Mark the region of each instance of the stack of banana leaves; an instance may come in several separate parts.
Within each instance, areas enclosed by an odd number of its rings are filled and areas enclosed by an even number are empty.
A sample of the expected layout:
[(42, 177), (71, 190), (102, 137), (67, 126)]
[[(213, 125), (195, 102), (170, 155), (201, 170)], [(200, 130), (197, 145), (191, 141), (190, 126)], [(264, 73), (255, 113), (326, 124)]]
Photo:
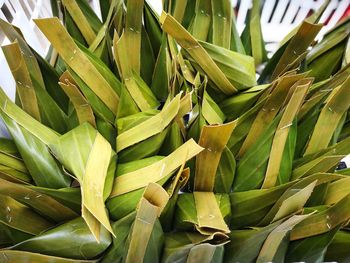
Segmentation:
[(235, 22), (235, 14), (229, 0), (164, 0), (162, 15), (157, 14), (146, 0), (100, 0), (102, 21), (85, 0), (51, 0), (53, 17), (33, 21), (51, 44), (47, 57), (43, 58), (26, 42), (20, 29), (0, 19), (0, 29), (11, 42), (2, 48), (16, 85), (15, 102), (11, 101), (4, 92), (0, 91), (0, 113), (9, 135), (0, 139), (0, 262), (133, 262), (202, 262), (321, 262), (325, 261), (350, 262), (350, 170), (337, 170), (340, 161), (350, 153), (350, 46), (349, 42), (350, 20), (344, 19), (322, 37), (318, 35), (323, 26), (319, 21), (329, 2), (325, 3), (283, 39), (277, 51), (268, 59), (260, 23), (260, 2), (254, 0), (243, 33), (239, 35)]

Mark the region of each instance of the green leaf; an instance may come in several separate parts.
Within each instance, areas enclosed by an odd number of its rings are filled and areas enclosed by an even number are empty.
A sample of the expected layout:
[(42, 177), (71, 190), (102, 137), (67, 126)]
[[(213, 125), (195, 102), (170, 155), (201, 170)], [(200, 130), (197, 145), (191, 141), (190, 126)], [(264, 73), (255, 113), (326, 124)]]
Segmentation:
[[(21, 203), (29, 206), (41, 215), (50, 220), (56, 222), (61, 222), (67, 220), (72, 219), (78, 216), (78, 214), (66, 206), (57, 201), (49, 195), (46, 195), (44, 192), (38, 191), (36, 187), (31, 187), (19, 184), (12, 183), (6, 180), (0, 179), (0, 194), (5, 196), (10, 197)], [(9, 217), (11, 214), (9, 211)]]
[(34, 235), (37, 235), (43, 231), (48, 229), (52, 227), (53, 223), (41, 216), (37, 213), (33, 211), (29, 206), (24, 205), (12, 198), (4, 195), (0, 195), (0, 222), (10, 227), (23, 232)]
[(285, 262), (315, 262), (319, 263), (324, 262), (324, 258), (328, 247), (338, 230), (338, 228), (335, 228), (327, 233), (291, 242), (289, 246), (288, 250), (286, 254)]
[(291, 233), (291, 240), (295, 240), (320, 234), (325, 233), (331, 230), (337, 228), (341, 224), (349, 220), (350, 216), (348, 208), (350, 200), (350, 195), (348, 195), (342, 199), (337, 203), (325, 210), (321, 212), (312, 215), (296, 226)]
[(226, 0), (221, 0), (217, 1), (213, 0), (215, 1), (211, 1), (212, 13), (212, 40), (212, 44), (219, 46), (229, 49), (230, 47), (231, 36), (232, 18), (232, 7), (230, 2)]
[(228, 94), (232, 94), (238, 91), (229, 81), (225, 75), (214, 61), (207, 52), (195, 38), (187, 31), (172, 17), (164, 12), (163, 12), (160, 20), (162, 24), (162, 29), (170, 35), (175, 38), (179, 45), (186, 49), (192, 57), (199, 65), (208, 76), (223, 93)]
[(28, 170), (36, 185), (51, 188), (60, 188), (69, 186), (71, 181), (69, 177), (64, 173), (62, 169), (56, 161), (52, 156), (46, 144), (41, 141), (28, 131), (22, 127), (13, 120), (9, 118), (3, 114), (2, 117), (6, 124), (8, 129), (10, 132)]
[(232, 213), (231, 225), (230, 223), (232, 229), (237, 229), (248, 226), (257, 225), (266, 215), (281, 196), (294, 182), (290, 182), (285, 184), (277, 186), (267, 189), (263, 189), (251, 190), (239, 192), (234, 192), (230, 194), (231, 210), (235, 212)]
[(219, 164), (216, 172), (215, 179), (214, 192), (221, 193), (230, 193), (234, 178), (236, 169), (236, 161), (231, 151), (225, 145), (225, 147), (221, 155)]
[(46, 19), (38, 19), (34, 21), (37, 25), (51, 42), (57, 51), (68, 65), (91, 89), (114, 114), (116, 113), (119, 99), (118, 95), (107, 81), (105, 77), (97, 70), (94, 64), (93, 65), (87, 56), (79, 49), (78, 45), (74, 43), (74, 41), (69, 35), (57, 18), (50, 18)]
[(242, 157), (239, 161), (237, 165), (237, 169), (233, 186), (233, 190), (238, 192), (243, 191), (255, 189), (259, 188), (262, 184), (264, 179), (266, 170), (267, 168), (269, 155), (271, 150), (273, 139), (274, 134), (279, 122), (280, 117), (277, 117), (262, 134), (256, 141), (252, 146)]
[(288, 219), (272, 231), (267, 238), (264, 243), (257, 259), (257, 262), (283, 262), (284, 260), (285, 254), (288, 248), (289, 242), (289, 235), (292, 228), (298, 223), (310, 215), (295, 215)]
[[(326, 252), (325, 259), (324, 258), (325, 261), (346, 262), (350, 259), (350, 256), (348, 252), (350, 247), (350, 241), (349, 236), (350, 238), (350, 233), (347, 231), (337, 231), (331, 243), (330, 243)], [(325, 234), (323, 235), (327, 235), (329, 234)]]
[(62, 136), (54, 143), (49, 146), (52, 152), (65, 167), (75, 175), (81, 186), (82, 200), (82, 215), (97, 240), (99, 240), (100, 224), (113, 234), (110, 224), (109, 219), (104, 207), (104, 202), (110, 194), (115, 172), (116, 166), (115, 154), (110, 145), (91, 125), (85, 123)]
[(171, 71), (171, 64), (170, 55), (168, 49), (168, 38), (164, 33), (161, 38), (161, 44), (159, 48), (159, 52), (157, 58), (152, 77), (152, 83), (151, 88), (156, 97), (161, 101), (165, 101), (168, 96), (169, 91), (168, 87), (170, 83)]
[(46, 231), (41, 234), (17, 244), (10, 249), (39, 253), (45, 255), (83, 260), (92, 259), (100, 255), (112, 242), (110, 235), (107, 230), (101, 227), (100, 238), (100, 242), (98, 243), (93, 236), (83, 219), (80, 217), (67, 222), (61, 225)]
[(279, 226), (281, 222), (277, 222), (262, 228), (255, 228), (243, 230), (234, 230), (229, 234), (231, 242), (225, 246), (225, 262), (255, 262), (264, 243), (269, 234), (277, 227)]
[(207, 40), (210, 29), (211, 19), (212, 14), (210, 13), (212, 12), (211, 5), (211, 0), (197, 0), (199, 1), (195, 1), (195, 13), (193, 19), (192, 25), (189, 27), (190, 31), (193, 36), (194, 37), (199, 40), (205, 41)]

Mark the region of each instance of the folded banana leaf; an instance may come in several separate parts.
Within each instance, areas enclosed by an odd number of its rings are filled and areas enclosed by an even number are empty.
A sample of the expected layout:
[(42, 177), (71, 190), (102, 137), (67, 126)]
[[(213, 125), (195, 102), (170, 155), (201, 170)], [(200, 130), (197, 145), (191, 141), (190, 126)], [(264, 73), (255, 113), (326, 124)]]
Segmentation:
[(210, 235), (216, 233), (226, 234), (229, 233), (227, 225), (229, 224), (231, 211), (229, 197), (225, 194), (215, 194), (208, 192), (196, 192), (192, 193), (184, 193), (179, 195), (177, 203), (177, 208), (174, 217), (174, 228), (181, 230), (193, 230), (195, 229), (204, 235)]
[(24, 185), (12, 183), (2, 179), (0, 179), (0, 194), (10, 197), (23, 204), (31, 207), (32, 209), (48, 219), (55, 222), (60, 222), (75, 218), (79, 215), (76, 212), (53, 198), (35, 189), (35, 188)]
[(187, 31), (172, 17), (164, 12), (163, 12), (160, 20), (162, 24), (162, 29), (173, 37), (174, 37), (178, 44), (185, 48), (190, 55), (199, 65), (208, 76), (215, 84), (219, 90), (226, 94), (231, 94), (237, 92), (237, 90), (210, 56), (207, 52), (195, 38)]
[[(318, 185), (334, 180), (339, 179), (339, 176), (327, 174), (316, 174), (298, 182), (298, 181), (290, 182), (267, 189), (252, 190), (240, 192), (234, 192), (230, 194), (231, 210), (233, 211), (231, 219), (231, 229), (239, 229), (246, 226), (252, 226), (260, 224), (268, 224), (270, 221), (263, 221), (264, 217), (266, 219), (270, 217), (270, 220), (277, 214), (287, 210), (287, 207), (292, 208), (291, 213), (298, 211), (292, 206), (288, 205), (289, 201), (286, 201), (289, 197), (294, 196), (294, 198), (299, 196), (302, 197), (303, 190), (300, 194), (301, 188), (305, 188), (316, 180)], [(282, 202), (285, 208), (281, 209)], [(294, 204), (293, 197), (290, 201)], [(307, 192), (310, 194), (310, 190), (308, 190)]]
[(273, 230), (277, 228), (281, 224), (281, 220), (262, 228), (253, 228), (242, 230), (234, 230), (229, 234), (231, 242), (225, 245), (225, 257), (224, 262), (255, 262), (263, 245), (265, 241)]
[(180, 93), (167, 105), (156, 115), (142, 122), (135, 125), (135, 126), (128, 129), (118, 134), (117, 139), (117, 153), (133, 145), (146, 139), (163, 131), (169, 124), (177, 114), (179, 110), (180, 104)]
[(185, 187), (189, 179), (190, 173), (190, 169), (188, 168), (183, 169), (183, 168), (185, 164), (184, 162), (181, 168), (180, 166), (180, 168), (175, 177), (174, 177), (168, 182), (163, 185), (164, 188), (167, 192), (169, 196), (169, 200), (162, 213), (160, 217), (160, 221), (162, 225), (163, 229), (164, 232), (168, 232), (172, 230), (173, 226), (173, 220), (175, 212), (177, 202), (180, 190)]
[(264, 85), (259, 85), (251, 88), (231, 97), (226, 99), (219, 104), (221, 109), (223, 113), (230, 117), (230, 119), (235, 119), (237, 118), (246, 112), (259, 98), (265, 90), (269, 88), (270, 84), (266, 84)]
[(192, 158), (204, 149), (198, 145), (191, 139), (182, 145), (176, 150), (161, 160), (157, 161), (142, 168), (129, 172), (127, 172), (121, 175), (116, 177), (112, 191), (110, 197), (118, 196), (128, 192), (142, 188), (146, 186), (151, 182), (157, 182), (161, 180), (166, 178), (186, 161)]
[(335, 228), (335, 229), (323, 234), (291, 242), (287, 252), (285, 256), (285, 262), (297, 262), (301, 261), (306, 262), (325, 262), (325, 255), (328, 248), (339, 228)]
[(8, 196), (0, 195), (1, 203), (1, 208), (0, 219), (1, 223), (6, 225), (10, 227), (25, 233), (33, 235), (36, 235), (47, 229), (51, 228), (54, 224), (40, 215), (34, 211), (29, 207), (23, 204)]
[(294, 226), (309, 216), (310, 215), (295, 215), (285, 221), (275, 228), (269, 235), (266, 239), (262, 247), (256, 262), (284, 262), (284, 258), (287, 250), (289, 246), (289, 238), (290, 232)]
[(201, 151), (203, 148), (196, 144), (193, 140), (189, 140), (175, 151), (165, 157), (161, 156), (155, 156), (118, 165), (113, 189), (109, 199), (106, 204), (111, 216), (114, 220), (120, 219), (133, 211), (137, 205), (141, 197), (145, 187), (152, 182), (156, 182), (162, 185), (166, 183), (173, 174), (176, 169), (182, 167), (186, 161), (190, 159)]
[(96, 258), (111, 244), (112, 240), (108, 231), (101, 227), (100, 232), (100, 242), (96, 241), (85, 221), (80, 217), (79, 217), (61, 225), (57, 226), (34, 237), (19, 243), (14, 246), (10, 247), (11, 251), (26, 251), (51, 256), (83, 260)]
[[(227, 143), (235, 126), (235, 122), (231, 122), (226, 124), (209, 126), (204, 126), (201, 132), (199, 143), (204, 149), (196, 158), (196, 168), (194, 182), (194, 191), (213, 191), (215, 186), (217, 170), (220, 162), (222, 168), (224, 164), (224, 159), (221, 160), (221, 157)], [(229, 173), (224, 175), (228, 179), (226, 188), (230, 188), (233, 180), (233, 174)], [(227, 148), (226, 153), (230, 150)], [(229, 163), (226, 165), (230, 165)]]
[[(106, 76), (102, 75), (96, 67), (68, 34), (57, 18), (51, 18), (47, 19), (40, 19), (36, 20), (36, 24), (49, 39), (57, 51), (62, 57), (67, 64), (89, 87), (102, 101), (112, 113), (116, 114), (119, 98), (118, 94), (111, 85), (111, 83), (107, 81)], [(63, 46), (62, 43), (66, 43)]]
[(102, 262), (109, 262), (112, 260), (118, 262), (159, 262), (163, 243), (163, 231), (158, 219), (168, 200), (169, 196), (163, 188), (157, 184), (149, 184), (144, 191), (137, 207), (136, 212), (133, 212), (117, 221), (117, 222), (112, 225), (117, 237), (113, 239), (113, 245), (108, 251)]
[(217, 235), (204, 236), (197, 233), (187, 232), (178, 232), (171, 234), (165, 235), (164, 250), (161, 262), (167, 262), (165, 263), (175, 262), (179, 262), (183, 263), (188, 262), (203, 262), (210, 263), (219, 262), (217, 263), (223, 262), (224, 249), (223, 245), (228, 241), (224, 241), (219, 244), (215, 242), (216, 238), (222, 238)]
[(310, 216), (295, 227), (291, 233), (291, 240), (297, 240), (303, 238), (325, 233), (330, 231), (338, 227), (342, 224), (348, 221), (350, 217), (349, 212), (346, 208), (349, 205), (350, 195), (347, 195), (338, 202), (325, 210)]
[(304, 55), (308, 48), (315, 38), (321, 29), (323, 25), (321, 24), (317, 24), (304, 20), (300, 27), (298, 28), (297, 32), (293, 32), (293, 36), (276, 51), (273, 56), (268, 62), (260, 76), (258, 82), (263, 83), (275, 79), (282, 74), (287, 70), (292, 70), (293, 68), (297, 68), (299, 63), (291, 68), (287, 66), (294, 64), (292, 62), (300, 56)]
[(99, 240), (100, 230), (100, 223), (109, 231), (113, 233), (105, 208), (104, 203), (111, 191), (116, 167), (116, 156), (109, 143), (88, 123), (85, 123), (58, 138), (57, 141), (50, 144), (50, 148), (58, 160), (74, 175), (81, 185), (82, 203), (82, 215), (97, 240)]

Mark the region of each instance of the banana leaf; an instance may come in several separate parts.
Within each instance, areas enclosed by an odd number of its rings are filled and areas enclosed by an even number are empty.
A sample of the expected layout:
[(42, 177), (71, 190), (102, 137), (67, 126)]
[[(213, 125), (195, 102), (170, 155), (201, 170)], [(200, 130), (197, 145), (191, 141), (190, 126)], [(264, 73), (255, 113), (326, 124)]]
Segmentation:
[(212, 15), (212, 44), (228, 49), (230, 48), (231, 35), (232, 19), (232, 8), (230, 2), (225, 0), (219, 1), (211, 1)]
[[(196, 198), (196, 191), (193, 193), (184, 193), (179, 195), (177, 203), (177, 208), (175, 212), (174, 220), (174, 228), (181, 230), (191, 230), (195, 229), (202, 234), (206, 235), (210, 235), (214, 233), (220, 233), (227, 234), (228, 232), (227, 225), (230, 220), (230, 216), (231, 212), (230, 203), (228, 195), (222, 194), (215, 194), (209, 193), (213, 196), (213, 200), (217, 202), (212, 204), (209, 196), (207, 199), (200, 200), (200, 203), (198, 203), (198, 199), (205, 198), (199, 195)], [(206, 200), (208, 206), (203, 206)], [(209, 194), (204, 192), (197, 192), (198, 193)], [(208, 218), (212, 222), (205, 221)], [(215, 222), (212, 221), (215, 217)], [(217, 208), (214, 207), (215, 204)]]
[(228, 141), (235, 126), (235, 122), (231, 122), (226, 124), (211, 126), (204, 126), (201, 132), (199, 143), (204, 149), (196, 158), (196, 168), (194, 182), (194, 191), (211, 191), (214, 189), (216, 172), (221, 158), (222, 153)]
[(8, 196), (0, 195), (0, 201), (1, 206), (0, 213), (0, 222), (10, 227), (25, 233), (33, 235), (38, 235), (43, 231), (51, 228), (54, 224), (40, 215), (34, 211), (29, 207), (23, 204)]
[[(296, 83), (290, 99), (287, 104), (280, 121), (277, 127), (272, 144), (269, 160), (262, 188), (267, 188), (275, 185), (279, 176), (279, 173), (281, 166), (283, 156), (283, 152), (286, 147), (285, 144), (287, 140), (290, 128), (290, 127), (298, 112), (304, 99), (311, 82), (309, 79), (304, 79), (304, 81), (300, 81)], [(290, 166), (292, 165), (292, 161), (290, 161)]]
[(77, 213), (79, 213), (81, 209), (81, 193), (79, 188), (72, 188), (74, 187), (55, 189), (45, 188), (34, 186), (27, 185), (28, 188), (51, 197), (60, 203), (76, 212)]
[(139, 124), (138, 124), (131, 128), (123, 132), (118, 133), (117, 140), (117, 152), (119, 152), (126, 148), (131, 146), (148, 138), (159, 133), (165, 129), (177, 114), (180, 106), (180, 93), (167, 105), (158, 114)]
[(62, 3), (65, 9), (67, 10), (74, 21), (76, 25), (79, 29), (84, 38), (88, 45), (91, 45), (95, 38), (96, 38), (96, 34), (89, 22), (85, 16), (82, 9), (81, 10), (77, 2), (78, 1), (72, 0), (74, 1), (69, 1), (63, 0)]
[(93, 112), (93, 111), (91, 107), (86, 99), (83, 95), (78, 88), (76, 84), (67, 71), (66, 73), (61, 76), (59, 84), (69, 98), (69, 99), (73, 106), (75, 110), (76, 116), (77, 114), (78, 123), (81, 124), (85, 122), (89, 122), (92, 126), (96, 127), (95, 115), (94, 117)]
[(145, 187), (148, 183), (152, 182), (156, 182), (161, 180), (165, 178), (175, 170), (180, 167), (183, 162), (188, 160), (192, 158), (204, 149), (197, 144), (191, 139), (182, 145), (172, 153), (166, 157), (160, 160), (142, 168), (121, 175), (116, 177), (110, 197), (117, 196), (135, 190)]
[(15, 42), (15, 43), (1, 47), (10, 68), (13, 76), (16, 82), (16, 92), (18, 96), (20, 101), (20, 105), (22, 105), (22, 109), (28, 113), (33, 117), (40, 121), (41, 117), (40, 116), (39, 107), (37, 102), (37, 98), (35, 92), (28, 70), (27, 70), (24, 58), (21, 54), (19, 44)]
[(44, 263), (48, 262), (63, 263), (93, 263), (98, 261), (96, 260), (77, 260), (60, 257), (49, 256), (47, 255), (43, 255), (39, 253), (34, 253), (22, 251), (14, 250), (3, 250), (1, 251), (3, 259), (7, 261), (6, 262), (12, 263), (19, 262), (31, 262)]
[(226, 145), (221, 155), (215, 177), (214, 192), (219, 193), (230, 193), (234, 179), (235, 174), (236, 170), (236, 161), (232, 153)]
[(6, 116), (13, 122), (17, 123), (21, 126), (27, 131), (37, 138), (46, 145), (58, 138), (58, 133), (54, 131), (48, 127), (39, 122), (21, 109), (7, 97), (3, 90), (1, 88), (0, 93), (0, 99), (1, 115)]
[(261, 135), (252, 146), (242, 157), (239, 161), (237, 165), (237, 169), (233, 185), (233, 191), (237, 191), (235, 192), (250, 190), (260, 188), (264, 180), (267, 167), (268, 167), (268, 160), (272, 145), (273, 141), (273, 137), (278, 125), (280, 118), (280, 114), (279, 117), (275, 118), (266, 130)]
[(166, 136), (160, 149), (159, 152), (160, 155), (168, 155), (183, 144), (184, 140), (179, 123), (177, 122), (173, 122), (169, 128), (168, 133), (167, 131)]
[[(164, 232), (168, 232), (172, 230), (173, 225), (173, 221), (176, 205), (178, 198), (179, 192), (187, 183), (189, 179), (190, 173), (190, 172), (189, 168), (184, 169), (183, 170), (181, 166), (175, 177), (173, 177), (171, 181), (164, 184), (164, 188), (167, 192), (169, 195), (169, 200), (162, 213), (160, 217), (160, 221), (162, 225)], [(183, 163), (184, 167), (185, 163)]]
[(167, 136), (169, 132), (170, 127), (167, 127), (162, 131), (158, 134), (151, 136), (151, 137), (123, 150), (118, 154), (118, 160), (121, 164), (122, 163), (133, 161), (156, 155), (159, 153), (160, 149), (165, 141)]
[[(239, 90), (256, 85), (256, 81), (254, 64), (254, 60), (252, 57), (229, 50), (209, 43), (208, 42), (198, 41), (199, 45), (201, 45), (211, 58), (216, 64), (230, 82)], [(198, 60), (194, 60), (195, 57), (189, 58), (191, 62), (197, 63)], [(204, 67), (200, 65), (200, 63), (199, 66)]]
[(270, 93), (265, 102), (264, 103), (263, 107), (259, 112), (255, 119), (249, 132), (240, 150), (239, 155), (240, 157), (244, 154), (246, 150), (250, 148), (255, 139), (261, 135), (261, 134), (279, 112), (288, 96), (289, 90), (293, 90), (297, 87), (294, 86), (297, 85), (298, 81), (305, 81), (301, 80), (306, 74), (293, 74), (291, 75), (287, 75), (280, 78), (275, 82), (276, 84), (269, 87), (266, 91), (266, 93)]
[(281, 224), (280, 220), (274, 223), (262, 228), (254, 228), (242, 230), (234, 230), (229, 234), (231, 242), (225, 245), (225, 255), (224, 262), (255, 262), (263, 245), (265, 241), (273, 230), (277, 228)]
[(33, 78), (36, 79), (40, 86), (43, 88), (45, 87), (44, 84), (41, 72), (37, 61), (35, 58), (33, 53), (28, 45), (25, 40), (20, 30), (16, 27), (1, 19), (0, 20), (0, 27), (2, 31), (11, 42), (13, 42), (17, 41), (23, 54), (24, 59), (28, 69), (29, 69)]
[(187, 262), (198, 262), (198, 261), (207, 263), (222, 262), (224, 249), (223, 250), (223, 245), (228, 241), (223, 241), (219, 244), (215, 244), (214, 239), (221, 237), (215, 235), (207, 236), (203, 236), (197, 233), (189, 232), (177, 232), (177, 233), (165, 235), (164, 251), (161, 262), (167, 263), (174, 262), (184, 263)]
[(195, 10), (193, 20), (189, 30), (191, 33), (196, 39), (205, 41), (207, 40), (210, 29), (211, 22), (212, 18), (212, 11), (211, 0), (197, 0), (199, 1), (195, 1)]
[(111, 192), (116, 166), (116, 158), (115, 153), (111, 148), (110, 144), (88, 123), (84, 123), (62, 136), (55, 142), (50, 145), (50, 148), (58, 160), (75, 176), (81, 185), (82, 203), (82, 215), (97, 240), (99, 240), (100, 231), (100, 223), (109, 231), (113, 233), (109, 220), (107, 212), (105, 210), (104, 202)]
[(285, 221), (275, 228), (269, 235), (265, 241), (263, 245), (259, 254), (256, 262), (284, 262), (284, 258), (288, 248), (289, 244), (289, 237), (291, 229), (297, 224), (309, 216), (310, 215), (295, 215)]
[(159, 50), (161, 45), (162, 37), (161, 27), (159, 21), (159, 17), (157, 13), (153, 10), (151, 5), (146, 1), (145, 0), (144, 7), (144, 20), (145, 28), (149, 36), (152, 46), (154, 54), (159, 54)]
[(21, 126), (14, 120), (8, 117), (4, 114), (2, 114), (2, 118), (6, 124), (8, 129), (10, 132), (28, 170), (36, 185), (51, 188), (60, 188), (69, 186), (71, 180), (63, 171), (62, 169), (50, 153), (48, 147), (31, 133)]
[[(16, 89), (21, 107), (37, 120), (41, 121), (45, 124), (59, 132), (65, 132), (67, 128), (66, 120), (66, 116), (65, 114), (46, 90), (44, 84), (41, 84), (42, 79), (34, 78), (33, 71), (34, 70), (27, 67), (23, 51), (21, 51), (18, 43), (3, 47), (4, 53), (7, 59), (11, 61), (9, 64), (14, 78), (16, 82)], [(11, 60), (16, 60), (18, 64), (17, 65)], [(40, 78), (42, 77), (40, 71)]]
[[(119, 262), (154, 262), (154, 260), (159, 261), (163, 240), (163, 233), (162, 228), (157, 218), (161, 213), (165, 206), (169, 197), (165, 190), (156, 184), (149, 184), (143, 193), (138, 206), (137, 210), (124, 217), (113, 224), (113, 228), (117, 236), (118, 237), (113, 239), (113, 245), (108, 251), (102, 262), (110, 262), (107, 260), (111, 260)], [(157, 195), (153, 194), (157, 191)], [(125, 246), (121, 246), (121, 244), (125, 244)]]
[(191, 56), (199, 65), (208, 76), (223, 93), (228, 94), (232, 94), (238, 91), (227, 78), (207, 52), (195, 38), (187, 31), (172, 17), (164, 12), (163, 12), (161, 16), (160, 21), (162, 25), (162, 29), (170, 35), (175, 38), (179, 45), (180, 45), (187, 50)]
[(0, 194), (5, 195), (14, 199), (19, 202), (28, 206), (49, 220), (56, 222), (60, 222), (78, 217), (78, 214), (69, 208), (57, 201), (53, 198), (48, 195), (46, 195), (27, 186), (13, 183), (2, 179), (0, 179)]
[(285, 147), (283, 151), (282, 157), (281, 164), (277, 180), (277, 184), (281, 184), (286, 183), (291, 180), (290, 179), (291, 175), (293, 166), (293, 162), (296, 148), (297, 138), (297, 123), (294, 119), (292, 126), (290, 128), (286, 142)]
[(229, 118), (235, 119), (239, 117), (252, 107), (265, 90), (269, 88), (271, 86), (268, 84), (265, 85), (259, 85), (251, 88), (231, 97), (226, 99), (220, 103), (219, 104), (220, 108), (223, 112), (225, 114), (229, 116), (231, 117)]
[(285, 256), (285, 262), (315, 262), (319, 263), (324, 262), (325, 255), (328, 247), (338, 230), (336, 227), (335, 229), (323, 234), (303, 239), (291, 242), (288, 248), (288, 250)]
[(164, 33), (161, 38), (161, 43), (159, 49), (153, 74), (152, 75), (152, 83), (151, 88), (157, 98), (161, 101), (165, 101), (168, 96), (169, 91), (168, 88), (172, 71), (171, 67), (170, 56), (168, 49), (168, 38)]
[(8, 166), (0, 165), (0, 178), (13, 182), (17, 183), (26, 184), (32, 181), (31, 176), (26, 172), (24, 173), (17, 170), (13, 168)]
[[(315, 24), (306, 20), (305, 19), (299, 28), (298, 28), (297, 32), (293, 32), (293, 36), (276, 51), (265, 67), (259, 78), (258, 82), (263, 83), (267, 81), (276, 79), (279, 75), (283, 74), (287, 66), (305, 52), (323, 26), (322, 24)], [(297, 68), (298, 66), (294, 67)]]
[(57, 71), (44, 59), (36, 52), (32, 48), (32, 51), (39, 65), (42, 75), (45, 87), (48, 93), (53, 99), (56, 103), (61, 109), (64, 113), (67, 113), (69, 100), (68, 99), (68, 98), (64, 92), (60, 87), (58, 83), (59, 81), (59, 75)]
[(299, 183), (297, 183), (290, 188), (286, 190), (284, 194), (280, 197), (274, 205), (262, 220), (259, 225), (266, 225), (277, 220), (284, 218), (288, 216), (301, 210), (305, 205), (316, 185), (316, 180), (305, 186), (308, 180), (304, 180)]
[(349, 181), (350, 183), (350, 178), (348, 177), (346, 177), (331, 183), (328, 187), (326, 196), (324, 202), (324, 203), (328, 205), (336, 203), (350, 193), (350, 186)]
[(1, 232), (0, 239), (0, 248), (5, 248), (30, 238), (34, 236), (33, 235), (20, 231), (5, 224), (1, 223), (0, 224), (0, 234)]
[(243, 32), (241, 37), (244, 44), (244, 48), (247, 53), (253, 56), (255, 61), (256, 67), (267, 60), (267, 54), (261, 28), (260, 19), (260, 0), (254, 0), (252, 8), (247, 16), (248, 20), (245, 28)]
[[(328, 246), (328, 248), (325, 255), (325, 261), (348, 262), (347, 261), (349, 260), (350, 256), (348, 252), (350, 247), (349, 231), (339, 231), (337, 232), (336, 232), (334, 237), (332, 241)], [(323, 234), (326, 235), (328, 234)]]
[(35, 20), (36, 24), (49, 39), (57, 51), (62, 57), (67, 65), (71, 67), (76, 73), (102, 101), (114, 114), (117, 112), (117, 108), (119, 97), (104, 76), (97, 70), (95, 66), (81, 50), (61, 24), (57, 18), (49, 18), (47, 19), (39, 19)]
[(63, 257), (82, 260), (93, 259), (97, 257), (111, 244), (112, 240), (108, 231), (101, 227), (100, 238), (100, 242), (96, 241), (90, 230), (82, 218), (78, 217), (61, 225), (57, 226), (38, 235), (17, 244), (10, 249), (17, 252), (17, 250), (38, 253), (45, 255), (59, 257)]
[(232, 133), (227, 145), (235, 156), (237, 155), (244, 141), (244, 140), (249, 132), (251, 127), (258, 112), (262, 107), (265, 100), (264, 98), (263, 100), (259, 102), (245, 113), (237, 119), (234, 121), (237, 121), (237, 124), (235, 128)]
[[(152, 262), (160, 257), (160, 252), (162, 245), (162, 231), (160, 223), (156, 224), (157, 220), (168, 201), (169, 196), (163, 188), (157, 184), (151, 183), (146, 188), (142, 198), (141, 199), (137, 210), (135, 219), (126, 244), (127, 250), (124, 254), (125, 262)], [(146, 252), (151, 253), (146, 256)], [(152, 237), (153, 230), (154, 232)]]
[(202, 113), (207, 122), (211, 125), (216, 124), (223, 124), (226, 118), (225, 114), (222, 112), (220, 108), (216, 103), (205, 90), (203, 94), (202, 107)]
[[(316, 124), (305, 152), (305, 155), (313, 153), (323, 149), (327, 148), (336, 129), (343, 115), (348, 109), (350, 106), (350, 97), (347, 97), (349, 93), (347, 89), (350, 82), (350, 78), (347, 78), (343, 84), (338, 88), (332, 91), (330, 98), (325, 105), (322, 110)], [(323, 125), (327, 122), (327, 128)]]
[(300, 223), (295, 227), (291, 233), (291, 240), (296, 240), (328, 232), (336, 228), (343, 223), (348, 221), (350, 217), (348, 209), (345, 208), (349, 206), (350, 199), (350, 195), (347, 195), (337, 203), (325, 210), (319, 213), (312, 215)]

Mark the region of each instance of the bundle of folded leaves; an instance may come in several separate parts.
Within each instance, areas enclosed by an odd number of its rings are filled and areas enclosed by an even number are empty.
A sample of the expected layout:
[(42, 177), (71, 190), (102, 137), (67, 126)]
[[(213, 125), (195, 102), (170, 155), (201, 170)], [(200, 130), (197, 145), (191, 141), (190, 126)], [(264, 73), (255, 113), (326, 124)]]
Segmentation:
[(16, 98), (14, 103), (0, 91), (0, 112), (11, 138), (0, 138), (0, 262), (295, 262), (350, 261), (350, 170), (337, 170), (338, 162), (350, 152), (350, 70), (349, 19), (339, 23), (320, 40), (315, 40), (322, 27), (318, 22), (329, 1), (285, 37), (277, 51), (268, 60), (261, 32), (259, 0), (254, 0), (243, 33), (239, 37), (235, 24), (234, 13), (229, 0), (164, 1), (162, 15), (158, 16), (148, 3), (141, 0), (121, 0), (101, 1), (102, 23), (85, 0), (52, 1), (54, 17), (35, 20), (36, 24), (52, 45), (47, 58), (40, 57), (26, 42), (18, 28), (1, 20), (0, 27), (12, 43), (2, 48), (16, 83)]

